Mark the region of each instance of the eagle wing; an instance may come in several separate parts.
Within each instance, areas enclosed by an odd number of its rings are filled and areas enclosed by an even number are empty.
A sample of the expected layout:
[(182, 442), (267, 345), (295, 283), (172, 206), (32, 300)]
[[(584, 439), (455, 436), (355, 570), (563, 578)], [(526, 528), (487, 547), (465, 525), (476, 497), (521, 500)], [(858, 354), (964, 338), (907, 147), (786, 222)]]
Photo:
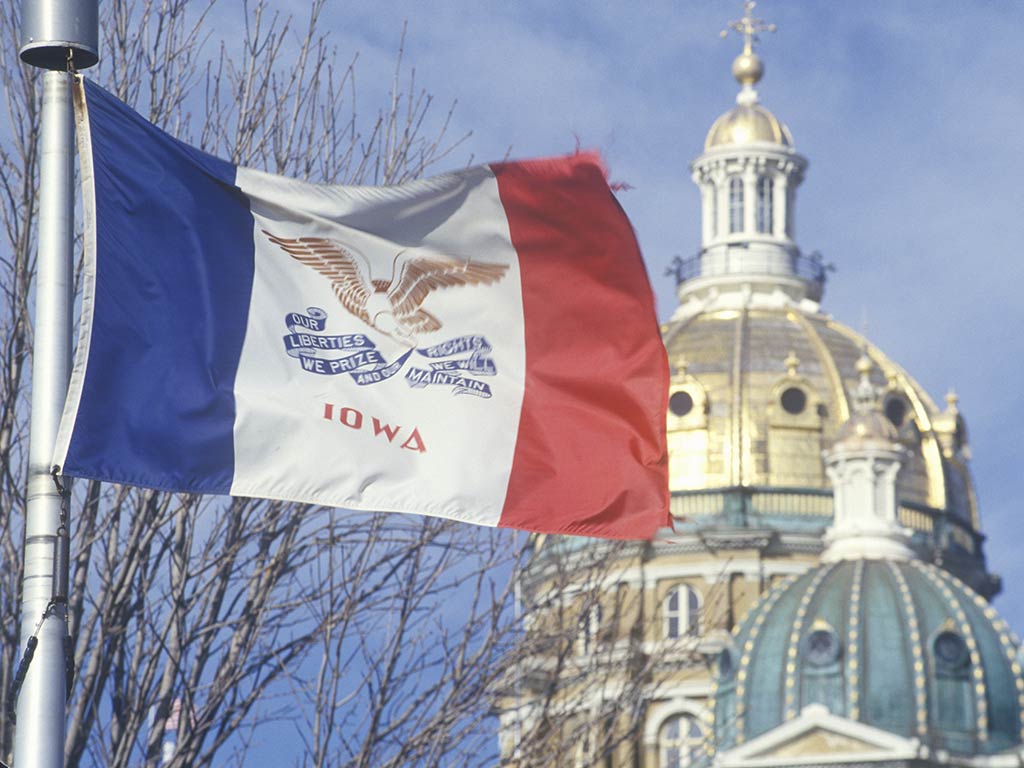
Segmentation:
[[(433, 255), (410, 258), (403, 263), (397, 276), (390, 285), (387, 294), (397, 319), (405, 326), (416, 332), (428, 332), (438, 330), (441, 326), (439, 321), (419, 307), (430, 293), (440, 288), (468, 285), (487, 285), (495, 283), (502, 279), (508, 270), (508, 265), (463, 260), (444, 255)], [(401, 252), (396, 258), (396, 263), (401, 256)]]
[(335, 294), (345, 309), (370, 325), (366, 304), (371, 292), (368, 278), (370, 269), (364, 257), (356, 251), (327, 238), (305, 237), (293, 239), (279, 238), (264, 230), (268, 238), (296, 260), (312, 268), (329, 280)]

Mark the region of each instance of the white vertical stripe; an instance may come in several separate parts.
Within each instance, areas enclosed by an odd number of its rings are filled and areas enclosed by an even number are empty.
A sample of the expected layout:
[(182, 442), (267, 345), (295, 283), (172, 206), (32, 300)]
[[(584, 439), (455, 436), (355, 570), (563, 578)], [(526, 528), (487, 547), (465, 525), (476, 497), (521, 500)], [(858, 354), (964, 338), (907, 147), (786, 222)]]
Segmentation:
[[(495, 525), (502, 510), (513, 456), (523, 393), (525, 357), (519, 268), (495, 179), (487, 168), (480, 168), (395, 188), (361, 188), (312, 185), (239, 168), (237, 183), (250, 198), (254, 217), (255, 273), (247, 332), (236, 380), (235, 473), (231, 494), (282, 498), (350, 508), (417, 512)], [(398, 260), (442, 254), (464, 260), (509, 265), (506, 274), (495, 284), (442, 287), (430, 291), (421, 306), (444, 324), (440, 330), (415, 336), (418, 351), (464, 335), (486, 337), (498, 375), (471, 377), (491, 387), (492, 398), (454, 393), (452, 386), (411, 387), (404, 376), (411, 367), (429, 369), (431, 360), (415, 351), (395, 377), (362, 387), (346, 373), (327, 376), (308, 371), (285, 351), (286, 315), (318, 306), (327, 313), (326, 328), (319, 335), (366, 334), (390, 364), (409, 348), (385, 333), (392, 321), (380, 320), (376, 329), (342, 306), (326, 276), (289, 255), (264, 234), (265, 230), (280, 238), (326, 238), (366, 255), (374, 280), (391, 280), (397, 253), (406, 251)], [(415, 451), (414, 428), (426, 451)], [(399, 430), (390, 441), (384, 426)], [(337, 358), (346, 353), (326, 352), (324, 356)], [(380, 294), (370, 300), (385, 307)]]
[(96, 208), (92, 145), (87, 102), (81, 76), (75, 76), (72, 90), (82, 192), (84, 261), (82, 279), (82, 297), (77, 344), (70, 374), (67, 395), (54, 447), (52, 465), (62, 467), (66, 459), (75, 425), (82, 394), (90, 347), (95, 295), (96, 269)]

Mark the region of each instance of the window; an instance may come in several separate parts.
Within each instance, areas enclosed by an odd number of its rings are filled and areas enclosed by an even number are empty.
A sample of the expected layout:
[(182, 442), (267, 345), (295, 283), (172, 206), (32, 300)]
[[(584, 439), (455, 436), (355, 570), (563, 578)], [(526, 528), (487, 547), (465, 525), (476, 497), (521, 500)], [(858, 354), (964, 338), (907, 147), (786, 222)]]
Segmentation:
[(801, 389), (797, 387), (790, 387), (783, 391), (780, 397), (780, 401), (783, 408), (786, 412), (792, 415), (798, 415), (803, 412), (807, 404), (807, 397), (805, 392)]
[(744, 208), (744, 196), (743, 181), (738, 177), (732, 177), (729, 182), (729, 233), (741, 232), (743, 230)]
[(958, 732), (970, 732), (973, 725), (973, 693), (971, 679), (971, 653), (964, 638), (948, 623), (932, 640), (932, 655), (936, 677), (934, 684), (934, 697), (930, 696), (937, 725), (949, 731)]
[(581, 738), (576, 742), (575, 753), (575, 764), (577, 768), (588, 768), (593, 765), (594, 751), (592, 734), (588, 731), (584, 732)]
[(841, 653), (841, 647), (835, 632), (830, 628), (819, 627), (812, 630), (806, 638), (804, 652), (806, 660), (811, 664), (819, 667), (831, 664), (837, 661)]
[(676, 417), (684, 417), (692, 411), (694, 404), (693, 397), (686, 390), (680, 390), (675, 392), (670, 396), (669, 403), (669, 409)]
[(593, 605), (583, 612), (579, 619), (577, 641), (578, 653), (585, 654), (593, 652), (596, 648), (602, 620), (602, 610), (600, 605)]
[(697, 763), (703, 748), (704, 738), (702, 729), (697, 719), (690, 715), (676, 715), (667, 719), (661, 727), (658, 738), (660, 759), (659, 764), (660, 768), (685, 768)]
[(688, 586), (683, 585), (674, 588), (668, 593), (663, 604), (664, 626), (664, 637), (669, 639), (698, 634), (700, 623), (700, 599), (698, 593)]
[(892, 395), (886, 400), (884, 408), (885, 415), (894, 426), (898, 428), (902, 426), (907, 414), (907, 402), (897, 395)]
[(720, 653), (718, 659), (718, 675), (721, 680), (727, 680), (732, 677), (734, 670), (734, 662), (732, 652), (728, 649), (723, 649)]
[(759, 233), (771, 233), (773, 228), (773, 180), (768, 176), (760, 176), (757, 183), (757, 195), (756, 228)]
[(944, 630), (933, 641), (933, 651), (939, 668), (945, 671), (957, 670), (966, 666), (970, 660), (970, 654), (964, 638), (952, 631)]
[(785, 219), (784, 223), (785, 229), (785, 235), (788, 239), (793, 237), (793, 219), (794, 201), (795, 193), (792, 187), (786, 189), (785, 196)]

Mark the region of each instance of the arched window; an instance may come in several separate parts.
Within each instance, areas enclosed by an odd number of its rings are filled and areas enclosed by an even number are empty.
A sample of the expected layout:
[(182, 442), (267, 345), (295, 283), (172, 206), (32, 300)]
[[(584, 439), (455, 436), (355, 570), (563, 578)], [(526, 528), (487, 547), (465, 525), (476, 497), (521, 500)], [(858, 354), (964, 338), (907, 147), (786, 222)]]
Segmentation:
[(662, 725), (658, 735), (659, 755), (659, 768), (686, 768), (697, 763), (703, 749), (704, 739), (703, 731), (697, 719), (690, 714), (670, 716)]
[(663, 606), (664, 627), (663, 631), (664, 637), (669, 639), (698, 634), (700, 623), (700, 598), (697, 591), (686, 585), (680, 585), (670, 590), (666, 596)]
[(773, 180), (768, 176), (759, 176), (757, 184), (757, 195), (756, 226), (758, 233), (771, 233), (773, 226)]
[(741, 178), (735, 176), (729, 179), (729, 233), (741, 232), (743, 230), (744, 210), (744, 193), (743, 182)]
[(971, 653), (965, 639), (951, 627), (944, 627), (932, 640), (932, 656), (936, 677), (934, 686), (933, 708), (938, 726), (950, 731), (969, 732), (971, 728), (972, 716)]

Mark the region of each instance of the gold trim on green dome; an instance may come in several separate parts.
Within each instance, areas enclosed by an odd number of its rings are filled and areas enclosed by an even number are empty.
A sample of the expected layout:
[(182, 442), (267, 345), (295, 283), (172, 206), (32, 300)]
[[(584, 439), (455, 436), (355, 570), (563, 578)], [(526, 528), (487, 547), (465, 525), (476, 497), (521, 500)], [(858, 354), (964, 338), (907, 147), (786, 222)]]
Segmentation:
[(860, 680), (858, 672), (859, 648), (861, 617), (860, 604), (864, 578), (864, 560), (858, 560), (855, 566), (851, 588), (847, 626), (849, 630), (846, 653), (848, 710), (850, 718), (855, 720), (859, 719), (860, 711)]
[(886, 562), (887, 567), (898, 585), (900, 598), (905, 620), (911, 636), (910, 646), (914, 661), (915, 717), (918, 736), (925, 736), (928, 731), (927, 685), (925, 673), (925, 660), (920, 640), (921, 634), (917, 608), (906, 579), (900, 568), (891, 562)]

